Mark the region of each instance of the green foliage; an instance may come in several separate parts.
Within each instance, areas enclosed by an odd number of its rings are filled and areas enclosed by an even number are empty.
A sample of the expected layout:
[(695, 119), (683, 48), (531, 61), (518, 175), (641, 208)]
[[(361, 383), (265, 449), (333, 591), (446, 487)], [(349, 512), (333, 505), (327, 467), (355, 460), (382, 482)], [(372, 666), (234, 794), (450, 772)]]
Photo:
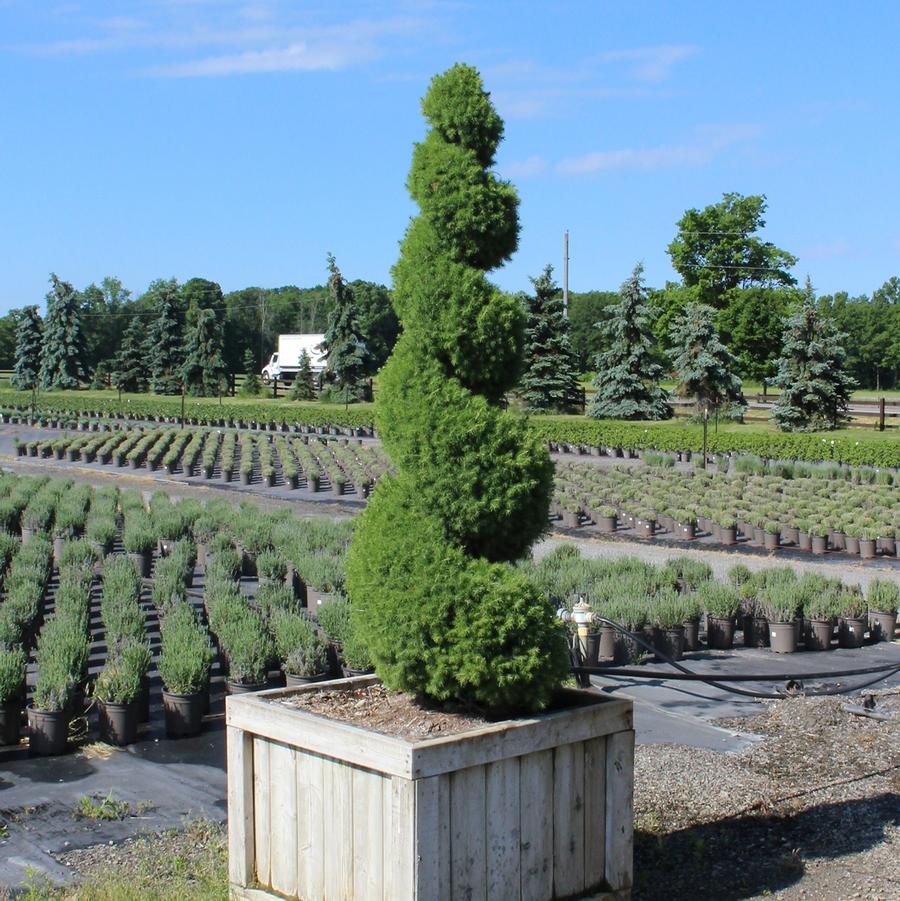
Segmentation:
[(842, 343), (844, 336), (836, 330), (833, 322), (821, 314), (816, 306), (812, 286), (807, 278), (806, 296), (801, 307), (785, 321), (781, 356), (778, 361), (778, 372), (774, 383), (783, 389), (773, 408), (772, 417), (782, 431), (813, 431), (836, 427), (846, 416), (849, 397), (855, 383), (845, 370), (845, 353)]
[(358, 522), (346, 569), (354, 636), (368, 651), (386, 685), (443, 700), (463, 700), (496, 708), (544, 706), (566, 674), (568, 653), (551, 604), (507, 563), (522, 556), (545, 527), (553, 472), (549, 457), (521, 419), (502, 410), (499, 403), (519, 375), (525, 316), (519, 301), (492, 288), (484, 274), (513, 254), (518, 240), (517, 192), (490, 171), (503, 126), (474, 68), (458, 64), (433, 80), (421, 107), (431, 127), (424, 141), (415, 146), (408, 186), (421, 211), (408, 228), (394, 272), (394, 303), (404, 330), (380, 378), (375, 420), (399, 475), (383, 479)]
[(252, 351), (248, 349), (244, 354), (243, 363), (245, 378), (240, 390), (241, 396), (254, 397), (259, 396), (262, 387), (260, 379), (259, 370), (256, 359)]
[(896, 612), (900, 603), (900, 588), (895, 582), (884, 579), (874, 579), (869, 586), (867, 598), (870, 609), (884, 613), (891, 613)]
[(165, 618), (161, 627), (161, 650), (158, 666), (160, 676), (167, 691), (176, 694), (188, 695), (200, 692), (208, 685), (210, 668), (213, 658), (213, 652), (205, 629), (198, 621), (189, 604), (183, 603), (178, 605)]
[(535, 294), (526, 296), (527, 323), (525, 332), (524, 365), (519, 391), (527, 406), (536, 411), (565, 412), (575, 407), (579, 399), (578, 370), (569, 339), (569, 324), (564, 312), (560, 291), (552, 276), (552, 266), (548, 265), (540, 277), (531, 279)]
[(333, 598), (325, 601), (319, 607), (317, 613), (317, 619), (321, 627), (332, 641), (342, 642), (350, 633), (350, 605), (346, 598), (337, 595)]
[(77, 388), (85, 375), (83, 365), (84, 351), (84, 338), (81, 328), (81, 319), (78, 294), (71, 284), (60, 280), (55, 274), (51, 274), (51, 289), (47, 296), (47, 311), (43, 326), (40, 386), (46, 389), (57, 389)]
[(155, 393), (173, 395), (181, 392), (183, 375), (182, 368), (184, 362), (182, 337), (184, 320), (177, 282), (172, 279), (156, 281), (148, 290), (153, 306), (154, 317), (150, 325), (148, 341), (150, 380), (150, 386)]
[(0, 706), (11, 704), (23, 697), (23, 690), (25, 682), (26, 664), (26, 656), (21, 648), (6, 648), (0, 647)]
[(306, 619), (298, 614), (280, 610), (271, 621), (277, 654), (286, 672), (304, 678), (308, 678), (322, 674), (328, 670), (327, 645)]
[(649, 324), (646, 294), (642, 281), (642, 265), (638, 263), (629, 279), (621, 286), (619, 303), (609, 309), (609, 320), (598, 325), (609, 341), (609, 349), (597, 357), (596, 366), (598, 371), (593, 383), (597, 387), (597, 392), (587, 411), (588, 417), (651, 420), (671, 418), (672, 413), (666, 393), (658, 384), (662, 374), (662, 367), (653, 358), (654, 339)]
[(288, 395), (289, 399), (295, 401), (310, 401), (316, 398), (315, 376), (312, 370), (309, 356), (305, 349), (300, 353), (299, 368), (295, 376)]
[(608, 308), (618, 303), (619, 299), (616, 291), (569, 292), (568, 320), (570, 328), (570, 342), (580, 372), (587, 371), (592, 365), (597, 356), (608, 348), (608, 339), (597, 326), (598, 322), (608, 318)]
[(16, 330), (15, 370), (11, 378), (11, 385), (18, 390), (29, 391), (37, 385), (41, 364), (43, 324), (36, 305), (23, 308)]
[(741, 379), (735, 374), (736, 360), (720, 341), (715, 325), (715, 309), (703, 304), (691, 304), (686, 307), (682, 316), (672, 325), (671, 338), (674, 351), (673, 362), (679, 381), (679, 392), (695, 401), (699, 411), (710, 412), (727, 403), (742, 404)]
[(222, 394), (225, 388), (227, 375), (222, 354), (223, 348), (223, 338), (221, 326), (216, 313), (211, 309), (198, 309), (193, 318), (193, 323), (188, 332), (184, 349), (185, 361), (182, 368), (183, 379), (189, 393), (196, 396), (214, 396)]
[(134, 641), (127, 646), (121, 648), (113, 655), (109, 657), (94, 685), (94, 695), (103, 702), (124, 704), (134, 701), (141, 692), (143, 680), (149, 668), (150, 658), (149, 648), (141, 642)]
[(113, 364), (112, 382), (118, 390), (126, 392), (137, 392), (145, 390), (147, 386), (148, 356), (150, 352), (145, 341), (146, 324), (142, 317), (133, 316), (124, 334)]
[(685, 286), (698, 288), (698, 300), (719, 309), (726, 292), (733, 288), (753, 286), (791, 286), (796, 282), (788, 271), (798, 260), (789, 253), (759, 238), (755, 233), (766, 226), (763, 217), (767, 207), (765, 195), (743, 196), (737, 193), (725, 193), (721, 202), (706, 207), (702, 210), (688, 209), (677, 223), (678, 232), (668, 248), (673, 267), (682, 277)]
[(349, 394), (349, 390), (363, 379), (370, 367), (369, 355), (364, 343), (352, 289), (345, 282), (333, 255), (328, 254), (329, 287), (335, 302), (321, 346), (327, 355), (327, 370), (336, 380), (341, 389)]

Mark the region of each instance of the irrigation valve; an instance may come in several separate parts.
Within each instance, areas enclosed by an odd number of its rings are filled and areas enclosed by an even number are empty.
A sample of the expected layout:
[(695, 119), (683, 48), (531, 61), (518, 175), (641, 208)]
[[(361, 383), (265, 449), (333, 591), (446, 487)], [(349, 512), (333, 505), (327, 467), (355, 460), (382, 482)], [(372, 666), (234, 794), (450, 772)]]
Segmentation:
[(585, 600), (584, 595), (580, 595), (578, 601), (573, 607), (571, 611), (566, 610), (562, 607), (557, 613), (563, 621), (570, 621), (575, 623), (577, 627), (580, 648), (583, 655), (587, 654), (587, 637), (589, 633), (589, 627), (594, 619), (594, 614), (590, 607)]

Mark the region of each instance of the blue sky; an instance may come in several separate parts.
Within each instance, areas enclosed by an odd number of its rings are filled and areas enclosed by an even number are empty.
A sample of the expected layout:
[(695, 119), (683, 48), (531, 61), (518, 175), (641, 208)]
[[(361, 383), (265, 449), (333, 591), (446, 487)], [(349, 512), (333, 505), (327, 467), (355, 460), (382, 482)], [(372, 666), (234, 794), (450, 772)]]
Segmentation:
[(900, 271), (900, 77), (900, 6), (894, 3), (502, 2), (305, 3), (282, 0), (137, 0), (133, 2), (0, 0), (0, 245), (3, 249), (0, 311), (42, 299), (51, 269), (79, 287), (113, 274), (138, 293), (155, 277), (208, 277), (230, 290), (250, 285), (314, 284), (325, 280), (325, 255), (332, 250), (347, 277), (386, 281), (412, 207), (404, 188), (413, 143), (424, 133), (418, 104), (431, 75), (460, 59), (478, 66), (507, 124), (497, 169), (520, 190), (522, 235), (516, 258), (492, 276), (504, 289), (519, 290), (550, 261), (561, 271), (563, 230), (570, 229), (571, 289), (616, 288), (640, 259), (651, 285), (673, 276), (665, 248), (684, 209), (716, 202), (724, 191), (768, 194), (767, 238), (798, 256), (797, 278), (810, 274), (818, 291), (868, 292)]

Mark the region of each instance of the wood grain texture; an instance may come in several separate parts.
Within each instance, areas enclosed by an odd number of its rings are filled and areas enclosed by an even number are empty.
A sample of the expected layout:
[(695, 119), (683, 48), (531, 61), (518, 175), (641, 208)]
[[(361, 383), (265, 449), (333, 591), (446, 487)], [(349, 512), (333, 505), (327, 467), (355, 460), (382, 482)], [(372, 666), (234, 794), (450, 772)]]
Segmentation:
[(230, 726), (227, 730), (228, 811), (229, 879), (232, 884), (246, 886), (253, 881), (256, 854), (254, 836), (253, 736)]
[(558, 747), (554, 750), (553, 811), (554, 894), (558, 897), (568, 897), (584, 889), (584, 742), (578, 742)]
[(254, 776), (254, 838), (256, 851), (255, 878), (261, 886), (270, 886), (270, 846), (271, 828), (269, 808), (271, 793), (269, 778), (269, 751), (272, 743), (264, 738), (254, 737), (253, 742)]
[(584, 849), (584, 885), (587, 890), (601, 885), (605, 879), (606, 841), (606, 752), (607, 737), (603, 737), (584, 742), (584, 830), (585, 834)]
[(553, 750), (546, 750), (523, 756), (520, 762), (520, 821), (521, 837), (520, 876), (522, 901), (542, 901), (553, 896)]
[(298, 818), (295, 761), (294, 751), (285, 744), (271, 742), (269, 750), (270, 824), (270, 885), (275, 891), (288, 897), (295, 896), (298, 891), (298, 859), (296, 854), (298, 827)]
[(487, 898), (487, 868), (485, 834), (486, 811), (485, 806), (485, 767), (479, 766), (466, 768), (452, 774), (450, 778), (451, 866), (451, 898), (469, 901), (482, 901)]
[(630, 889), (632, 885), (633, 857), (633, 791), (634, 731), (628, 731), (609, 736), (607, 740), (606, 783), (606, 881), (612, 890)]
[(520, 894), (520, 880), (519, 876), (521, 845), (520, 810), (520, 758), (516, 757), (485, 765), (486, 794), (486, 820), (487, 898), (498, 901), (518, 899)]

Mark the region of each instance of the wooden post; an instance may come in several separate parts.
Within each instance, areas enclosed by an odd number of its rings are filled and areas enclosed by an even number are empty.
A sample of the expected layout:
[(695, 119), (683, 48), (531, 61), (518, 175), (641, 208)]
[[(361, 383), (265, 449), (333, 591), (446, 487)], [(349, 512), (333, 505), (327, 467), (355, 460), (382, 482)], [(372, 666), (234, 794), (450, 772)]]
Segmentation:
[(885, 398), (882, 396), (879, 400), (879, 418), (878, 431), (885, 431)]
[(277, 389), (278, 379), (276, 378), (272, 380), (273, 392), (273, 399), (277, 399), (278, 395), (277, 394)]
[(704, 407), (703, 430), (703, 448), (702, 467), (705, 471), (707, 467), (708, 428), (708, 407)]

